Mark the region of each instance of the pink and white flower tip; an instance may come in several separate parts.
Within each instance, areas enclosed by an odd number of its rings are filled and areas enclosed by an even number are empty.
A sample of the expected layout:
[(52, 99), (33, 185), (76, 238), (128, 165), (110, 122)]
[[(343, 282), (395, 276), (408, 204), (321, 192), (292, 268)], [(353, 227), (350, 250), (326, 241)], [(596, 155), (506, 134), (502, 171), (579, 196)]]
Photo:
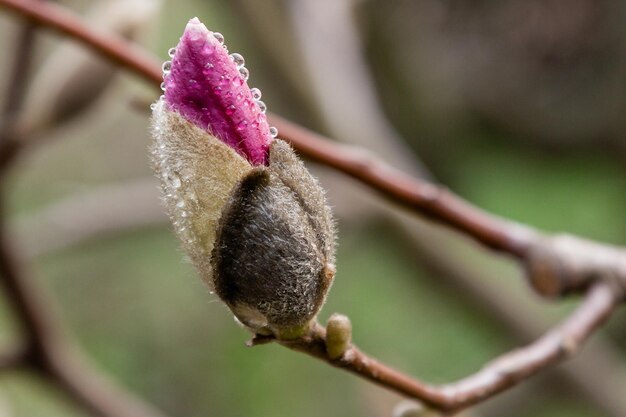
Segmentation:
[(253, 165), (267, 164), (269, 145), (277, 134), (277, 130), (269, 125), (265, 114), (266, 106), (261, 99), (261, 91), (256, 88), (249, 88), (247, 82), (249, 75), (243, 56), (237, 53), (229, 54), (224, 42), (224, 38), (219, 32), (211, 32), (196, 18), (192, 18), (188, 23), (178, 45), (168, 51), (171, 59), (163, 64), (164, 81), (162, 85), (164, 92), (164, 100), (169, 109), (177, 112), (200, 128), (205, 130), (233, 148)]
[(230, 308), (238, 320), (255, 333), (272, 334), (283, 338), (296, 336), (310, 326), (324, 302), (334, 276), (335, 231), (331, 213), (322, 190), (287, 143), (277, 138), (277, 130), (268, 125), (260, 90), (247, 87), (249, 73), (240, 54), (229, 54), (221, 34), (210, 31), (195, 17), (187, 25), (178, 45), (168, 51), (171, 59), (163, 64), (163, 95), (152, 106), (152, 133), (154, 140), (151, 151), (155, 171), (161, 182), (163, 200), (175, 230), (192, 262), (206, 283)]

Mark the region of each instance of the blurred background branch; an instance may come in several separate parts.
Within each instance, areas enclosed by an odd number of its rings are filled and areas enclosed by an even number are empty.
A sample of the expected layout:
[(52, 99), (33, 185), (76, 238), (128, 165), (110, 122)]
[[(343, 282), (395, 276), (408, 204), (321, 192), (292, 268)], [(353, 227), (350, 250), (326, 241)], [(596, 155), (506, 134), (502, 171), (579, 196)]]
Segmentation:
[[(277, 2), (273, 2), (271, 7), (261, 8), (265, 14), (259, 15), (258, 5), (250, 4), (255, 3), (243, 0), (236, 2), (239, 10), (248, 10), (247, 14), (239, 15), (250, 17), (249, 27), (238, 28), (244, 31), (255, 30), (260, 45), (266, 45), (265, 50), (269, 56), (273, 50), (285, 51), (283, 48), (269, 48), (277, 42), (291, 43), (280, 39), (280, 35), (288, 30), (282, 23), (291, 16), (297, 24), (291, 26), (295, 31), (296, 46), (292, 46), (291, 53), (277, 59), (273, 59), (273, 66), (289, 79), (294, 91), (298, 90), (301, 101), (307, 102), (307, 117), (304, 118), (307, 123), (322, 122), (322, 129), (326, 129), (330, 135), (344, 141), (359, 144), (360, 135), (346, 135), (354, 126), (341, 126), (342, 118), (335, 116), (355, 110), (357, 115), (362, 111), (370, 116), (359, 119), (359, 128), (367, 134), (367, 130), (375, 131), (385, 124), (385, 117), (382, 113), (387, 109), (371, 107), (379, 101), (371, 94), (377, 82), (380, 93), (381, 103), (389, 103), (388, 97), (393, 88), (389, 88), (388, 80), (380, 80), (380, 68), (373, 65), (374, 72), (368, 76), (367, 69), (373, 66), (367, 62), (367, 56), (354, 56), (355, 49), (371, 55), (372, 43), (359, 47), (358, 42), (360, 38), (368, 39), (367, 26), (363, 19), (364, 14), (372, 7), (376, 6), (377, 1), (351, 2), (338, 2), (330, 6), (324, 2), (310, 5), (316, 2), (286, 2), (285, 7)], [(444, 291), (465, 298), (469, 295), (464, 291), (473, 287), (469, 292), (477, 295), (477, 305), (491, 312), (490, 316), (506, 323), (505, 328), (513, 328), (525, 340), (536, 337), (538, 331), (545, 328), (546, 317), (538, 313), (542, 306), (518, 299), (520, 291), (511, 289), (510, 284), (503, 284), (500, 279), (493, 280), (484, 277), (495, 274), (492, 267), (485, 268), (492, 271), (485, 275), (481, 265), (477, 265), (476, 258), (484, 257), (479, 251), (471, 252), (468, 256), (468, 245), (438, 228), (410, 217), (357, 192), (358, 198), (368, 203), (359, 208), (348, 196), (355, 196), (354, 192), (346, 192), (354, 187), (352, 182), (339, 179), (325, 171), (320, 171), (321, 179), (330, 178), (328, 187), (331, 191), (331, 198), (336, 199), (340, 216), (342, 207), (348, 217), (342, 217), (342, 222), (358, 227), (364, 227), (357, 219), (368, 219), (376, 222), (380, 215), (394, 219), (402, 234), (416, 248), (421, 259), (420, 266), (426, 265), (435, 270), (442, 269), (448, 273), (440, 275), (432, 274), (433, 277), (441, 276), (451, 280), (450, 287)], [(22, 235), (20, 241), (29, 243), (23, 246), (31, 249), (33, 255), (46, 253), (48, 249), (63, 252), (63, 248), (82, 246), (81, 242), (91, 237), (112, 239), (116, 233), (126, 230), (137, 230), (135, 225), (151, 227), (158, 222), (158, 213), (145, 212), (145, 219), (142, 215), (142, 207), (149, 211), (150, 181), (129, 181), (127, 195), (123, 191), (126, 185), (121, 185), (118, 194), (116, 188), (104, 187), (86, 195), (84, 201), (78, 193), (76, 198), (42, 212), (47, 214), (39, 219), (37, 214), (19, 223), (26, 229), (18, 228), (10, 230), (28, 230), (29, 235)], [(620, 372), (623, 368), (620, 363), (619, 354), (608, 340), (599, 344), (607, 349), (596, 349), (595, 352), (615, 352), (613, 355), (596, 355), (593, 348), (586, 351), (588, 359), (573, 362), (571, 368), (563, 368), (564, 372), (579, 376), (573, 378), (574, 384), (582, 387), (603, 411), (617, 416), (623, 414), (623, 402), (617, 391), (611, 388), (620, 384), (604, 384), (599, 388), (588, 375), (604, 375), (607, 370), (611, 370), (611, 381), (620, 381)], [(418, 6), (403, 4), (396, 10), (409, 10), (413, 7), (422, 9), (414, 15), (426, 20), (430, 16), (449, 16), (449, 9), (461, 16), (469, 15), (476, 21), (488, 15), (484, 6), (478, 6), (474, 9), (461, 7), (455, 8), (446, 3), (439, 7), (433, 6), (434, 2), (423, 2)], [(382, 154), (392, 149), (402, 149), (396, 153), (397, 158), (391, 154), (384, 157), (392, 166), (400, 167), (403, 171), (413, 173), (410, 154), (399, 135), (391, 133), (385, 140), (395, 137), (399, 146), (390, 143), (373, 140), (367, 147), (376, 153)], [(317, 62), (327, 62), (328, 57), (334, 59), (340, 69), (339, 75), (327, 74), (330, 80), (337, 76), (336, 90), (323, 92), (324, 84), (321, 80), (313, 81), (316, 71), (310, 68)], [(402, 61), (399, 67), (410, 74), (410, 78), (422, 91), (413, 91), (412, 96), (424, 97), (424, 87), (433, 88), (425, 85), (420, 72), (412, 72), (415, 62), (410, 58), (410, 62)], [(420, 146), (425, 150), (419, 154), (427, 159), (429, 167), (434, 166), (436, 174), (441, 175), (442, 169), (436, 158), (433, 165), (433, 150), (428, 137), (431, 132), (426, 135), (425, 143)], [(319, 19), (302, 19), (302, 9), (314, 16), (322, 10), (330, 10), (329, 7), (334, 11), (325, 28), (314, 27), (320, 23)], [(366, 105), (346, 109), (337, 98), (362, 96)], [(399, 32), (407, 28), (402, 25), (393, 25), (383, 31), (379, 25), (375, 35), (378, 42), (383, 42), (388, 33)], [(302, 33), (302, 27), (307, 27), (323, 36), (329, 48), (316, 48), (314, 37)], [(73, 211), (76, 216), (76, 228), (69, 233), (69, 238), (59, 235), (55, 239), (55, 234), (62, 230), (69, 230), (62, 225), (70, 225)], [(399, 59), (406, 59), (410, 55), (402, 48), (389, 48), (389, 54), (401, 53)], [(381, 19), (388, 19), (393, 7), (381, 7), (378, 14)], [(54, 225), (48, 225), (42, 220), (48, 218), (59, 222), (60, 228), (56, 231)], [(432, 25), (416, 25), (426, 31), (437, 25), (438, 19), (431, 19)], [(518, 390), (519, 396), (534, 395), (545, 390), (530, 389), (531, 394)], [(345, 53), (346, 59), (342, 59), (341, 47), (357, 47)], [(268, 28), (275, 29), (281, 27), (280, 31), (273, 30), (273, 37), (268, 35), (267, 40), (264, 35)], [(354, 78), (362, 82), (349, 84), (351, 71), (358, 75)], [(303, 60), (293, 55), (293, 51), (310, 55)], [(356, 33), (356, 23), (366, 28), (363, 34)], [(126, 202), (133, 208), (129, 213), (125, 213), (122, 205)], [(42, 241), (34, 245), (35, 237), (38, 233), (42, 233)], [(396, 123), (403, 111), (392, 112)], [(450, 169), (443, 169), (443, 179), (449, 178)], [(425, 60), (426, 67), (430, 64), (449, 61)], [(100, 216), (92, 217), (87, 214), (92, 208)], [(444, 47), (437, 47), (432, 49), (443, 53), (448, 50)], [(308, 38), (308, 47), (303, 48), (302, 37)], [(409, 37), (403, 39), (430, 39), (424, 36)], [(449, 152), (452, 162), (456, 161), (452, 147)], [(391, 18), (401, 22), (402, 12)], [(467, 271), (477, 271), (476, 277), (471, 278)], [(439, 78), (444, 78), (450, 73), (442, 70)], [(502, 276), (502, 270), (498, 266), (495, 276)], [(490, 414), (488, 403), (484, 409), (485, 416)], [(496, 408), (491, 410), (492, 415), (501, 415)], [(517, 2), (506, 2), (508, 7), (514, 10), (513, 5)], [(508, 266), (504, 273), (509, 274), (515, 273)], [(120, 204), (115, 203), (110, 211), (107, 204), (118, 201)], [(444, 97), (443, 91), (439, 90), (434, 94)], [(565, 369), (579, 369), (578, 373), (566, 371)], [(417, 107), (409, 104), (403, 108), (413, 109)], [(471, 11), (483, 10), (484, 16)], [(360, 217), (351, 217), (351, 213), (358, 213)], [(477, 92), (485, 91), (485, 88), (476, 88)], [(535, 326), (527, 324), (532, 322), (535, 316)], [(502, 297), (501, 292), (507, 292), (507, 297)], [(509, 394), (502, 403), (512, 398)], [(26, 163), (33, 158), (27, 155)], [(337, 194), (333, 194), (333, 189), (338, 189)], [(103, 221), (101, 226), (98, 221), (101, 217)], [(300, 9), (300, 20), (298, 20), (298, 9)], [(329, 118), (335, 118), (334, 122), (329, 122)], [(368, 126), (369, 119), (375, 121)], [(431, 285), (442, 285), (432, 281)], [(341, 84), (342, 77), (347, 84)], [(480, 172), (475, 176), (480, 180)], [(360, 20), (351, 20), (360, 16)], [(339, 304), (338, 308), (347, 308)], [(143, 195), (141, 189), (147, 190)], [(466, 159), (471, 160), (469, 153)], [(355, 319), (360, 316), (354, 313)], [(255, 25), (262, 29), (254, 29)], [(271, 23), (271, 19), (278, 19)], [(307, 81), (302, 79), (306, 75)], [(507, 412), (512, 411), (507, 407)]]

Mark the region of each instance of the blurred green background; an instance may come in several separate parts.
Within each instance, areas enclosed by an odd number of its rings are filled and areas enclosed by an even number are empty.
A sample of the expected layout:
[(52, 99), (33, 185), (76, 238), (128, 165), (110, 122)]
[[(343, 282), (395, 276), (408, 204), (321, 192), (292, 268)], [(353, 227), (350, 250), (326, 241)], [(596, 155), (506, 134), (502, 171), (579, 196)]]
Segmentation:
[[(230, 50), (242, 53), (251, 72), (250, 85), (260, 87), (270, 110), (335, 138), (369, 148), (394, 165), (416, 175), (431, 176), (483, 209), (550, 231), (565, 231), (617, 244), (626, 241), (626, 127), (625, 6), (623, 1), (566, 0), (532, 1), (235, 0), (176, 1), (118, 0), (108, 7), (138, 7), (129, 35), (165, 60), (167, 48), (175, 45), (187, 20), (196, 15), (211, 29), (223, 33)], [(90, 55), (57, 67), (48, 64), (59, 51), (59, 38), (42, 31), (38, 36), (31, 83), (23, 113), (33, 137), (44, 139), (10, 171), (7, 187), (15, 239), (41, 285), (49, 291), (62, 318), (95, 367), (171, 416), (360, 416), (390, 416), (400, 397), (300, 354), (272, 345), (246, 349), (244, 342), (251, 336), (234, 324), (231, 314), (199, 281), (162, 216), (148, 160), (147, 105), (157, 94), (134, 76), (103, 71), (101, 87), (86, 68), (107, 66)], [(528, 341), (576, 305), (575, 299), (552, 303), (533, 296), (513, 263), (486, 252), (463, 238), (402, 213), (356, 183), (318, 166), (310, 167), (327, 188), (339, 222), (338, 274), (320, 318), (323, 322), (333, 311), (347, 314), (353, 321), (355, 343), (381, 360), (430, 382), (441, 383), (467, 375), (498, 354)], [(623, 313), (618, 313), (610, 324), (578, 358), (476, 408), (474, 416), (565, 417), (626, 416), (626, 329)], [(87, 415), (56, 389), (28, 371), (0, 373), (0, 417), (66, 417)], [(0, 9), (1, 77), (7, 80), (20, 20)], [(0, 317), (0, 342), (6, 347), (20, 341), (20, 329), (3, 299)], [(91, 1), (62, 1), (79, 13), (88, 13)], [(42, 103), (58, 110), (38, 126)], [(64, 89), (54, 89), (54, 80), (62, 80), (72, 74)]]

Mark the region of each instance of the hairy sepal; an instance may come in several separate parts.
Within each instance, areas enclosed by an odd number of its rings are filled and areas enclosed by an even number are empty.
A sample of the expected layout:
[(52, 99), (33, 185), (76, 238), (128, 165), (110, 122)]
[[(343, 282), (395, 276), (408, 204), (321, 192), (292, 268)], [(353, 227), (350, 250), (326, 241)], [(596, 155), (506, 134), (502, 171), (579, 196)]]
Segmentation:
[(280, 140), (275, 140), (270, 147), (269, 167), (255, 167), (242, 180), (232, 194), (221, 218), (212, 260), (216, 291), (243, 324), (258, 333), (271, 333), (279, 337), (291, 337), (307, 327), (323, 305), (335, 273), (334, 261), (335, 235), (332, 217), (321, 188), (297, 157), (289, 145)]
[(153, 110), (152, 125), (152, 132), (154, 140), (151, 152), (154, 168), (161, 182), (163, 201), (176, 233), (189, 257), (206, 283), (213, 289), (213, 274), (210, 260), (222, 211), (233, 191), (252, 167), (248, 162), (229, 146), (188, 121), (175, 111), (170, 110), (164, 100), (159, 100)]

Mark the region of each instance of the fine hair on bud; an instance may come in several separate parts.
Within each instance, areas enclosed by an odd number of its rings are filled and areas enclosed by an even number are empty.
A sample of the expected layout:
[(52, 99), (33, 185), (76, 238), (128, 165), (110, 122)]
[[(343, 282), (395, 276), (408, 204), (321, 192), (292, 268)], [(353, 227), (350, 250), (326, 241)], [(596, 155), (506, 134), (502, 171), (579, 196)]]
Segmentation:
[(296, 156), (290, 146), (281, 140), (275, 140), (270, 147), (270, 167), (259, 167), (252, 169), (236, 188), (223, 212), (212, 257), (215, 290), (245, 325), (259, 331), (267, 330), (279, 335), (286, 330), (305, 326), (312, 320), (323, 304), (334, 275), (334, 233), (332, 219), (321, 189)]

